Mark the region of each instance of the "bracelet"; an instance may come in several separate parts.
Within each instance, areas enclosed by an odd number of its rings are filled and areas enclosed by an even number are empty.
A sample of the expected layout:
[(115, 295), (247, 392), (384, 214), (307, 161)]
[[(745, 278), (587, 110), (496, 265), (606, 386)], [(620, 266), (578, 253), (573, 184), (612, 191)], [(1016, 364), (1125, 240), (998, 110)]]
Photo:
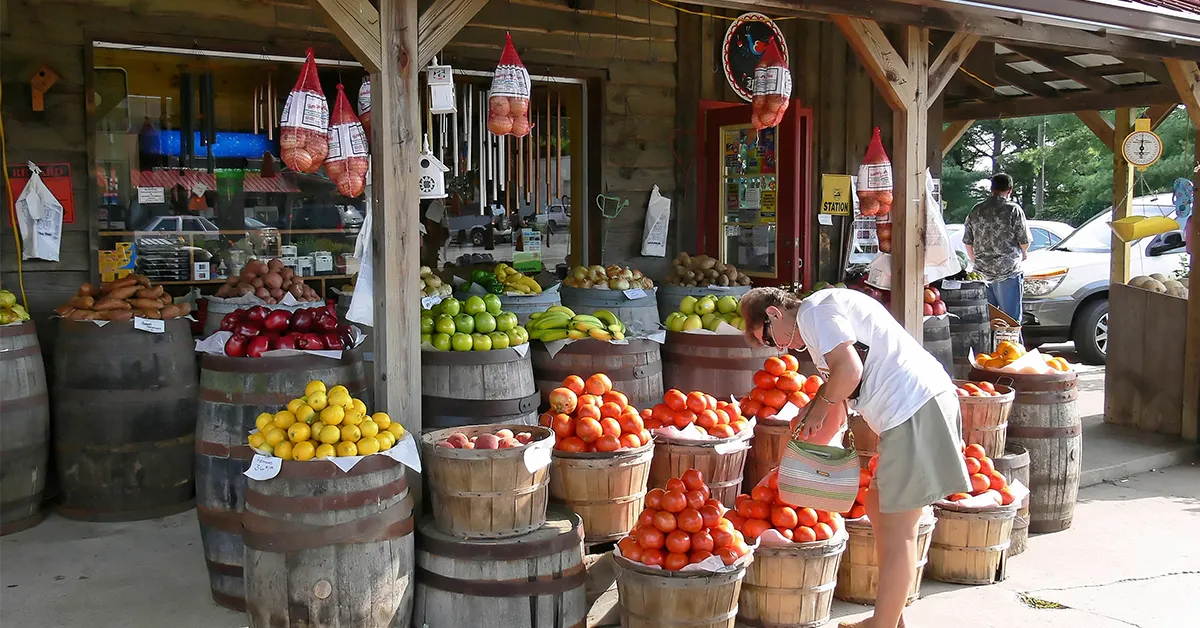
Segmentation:
[(818, 392), (816, 398), (822, 401), (831, 406), (836, 405), (835, 403), (825, 398), (822, 392)]

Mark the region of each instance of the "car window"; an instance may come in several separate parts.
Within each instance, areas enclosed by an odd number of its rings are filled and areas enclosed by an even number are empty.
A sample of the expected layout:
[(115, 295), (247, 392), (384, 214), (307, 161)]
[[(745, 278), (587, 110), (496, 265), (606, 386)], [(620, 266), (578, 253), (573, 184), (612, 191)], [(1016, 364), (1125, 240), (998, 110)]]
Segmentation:
[(1063, 239), (1058, 234), (1051, 232), (1047, 231), (1047, 236), (1049, 239), (1049, 246), (1053, 246), (1058, 244)]
[(182, 220), (183, 226), (182, 231), (205, 231), (204, 227), (198, 219), (194, 217), (184, 217)]
[(1048, 233), (1045, 229), (1037, 228), (1032, 228), (1030, 231), (1032, 236), (1032, 240), (1030, 248), (1032, 250), (1039, 250), (1047, 247), (1051, 244)]
[[(1094, 217), (1063, 239), (1055, 248), (1062, 250), (1105, 253), (1111, 251), (1111, 242), (1112, 232), (1109, 224), (1112, 219), (1112, 212), (1111, 208)], [(1138, 204), (1132, 207), (1132, 214), (1140, 216), (1174, 216), (1174, 209), (1172, 205)]]
[(154, 224), (151, 230), (154, 231), (172, 231), (176, 230), (175, 218), (162, 218)]

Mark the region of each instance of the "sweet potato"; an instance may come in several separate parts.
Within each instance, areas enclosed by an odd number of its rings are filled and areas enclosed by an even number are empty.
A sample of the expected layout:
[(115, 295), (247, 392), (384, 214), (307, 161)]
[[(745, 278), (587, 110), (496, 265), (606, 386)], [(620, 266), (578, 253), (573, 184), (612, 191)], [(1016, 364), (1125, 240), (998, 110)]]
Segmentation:
[(91, 296), (77, 296), (68, 301), (67, 305), (76, 309), (92, 309), (95, 304), (95, 299)]
[(133, 309), (142, 310), (159, 310), (163, 308), (164, 304), (157, 299), (143, 298), (135, 298), (128, 301)]
[(160, 285), (152, 288), (142, 288), (136, 291), (135, 294), (138, 298), (153, 299), (158, 299), (163, 293), (163, 287)]
[(85, 283), (80, 286), (78, 292), (78, 296), (91, 296), (93, 297), (99, 295), (99, 289), (95, 286), (89, 283)]
[(160, 312), (162, 319), (167, 320), (178, 318), (185, 315), (185, 306), (188, 304), (182, 304), (178, 305), (169, 305), (161, 309)]
[(102, 299), (95, 304), (93, 308), (96, 311), (119, 310), (127, 310), (132, 309), (130, 303), (124, 300), (113, 298), (111, 295)]
[(117, 289), (118, 289), (130, 286), (137, 286), (137, 280), (130, 276), (129, 276), (109, 282), (102, 283), (100, 289), (100, 295), (106, 295)]
[(74, 308), (69, 305), (65, 305), (55, 309), (55, 312), (58, 316), (66, 318), (73, 312), (74, 312), (76, 308)]
[(112, 310), (98, 313), (101, 319), (112, 321), (131, 321), (134, 313), (130, 310)]
[(133, 297), (139, 289), (136, 283), (135, 285), (126, 286), (114, 289), (108, 293), (107, 298), (123, 300), (128, 299)]
[(157, 309), (152, 310), (139, 310), (133, 313), (134, 315), (140, 317), (150, 319), (161, 319), (162, 317), (161, 310)]
[(129, 277), (134, 279), (136, 283), (146, 288), (150, 288), (151, 284), (150, 280), (144, 275), (134, 273), (128, 276)]
[(177, 304), (182, 310), (180, 316), (186, 316), (190, 314), (192, 307), (192, 303), (188, 302)]
[(173, 297), (169, 294), (165, 293), (159, 297), (158, 300), (165, 305), (170, 305), (174, 303)]
[(65, 318), (69, 320), (89, 320), (88, 316), (95, 313), (87, 310), (82, 310), (76, 309), (67, 314)]

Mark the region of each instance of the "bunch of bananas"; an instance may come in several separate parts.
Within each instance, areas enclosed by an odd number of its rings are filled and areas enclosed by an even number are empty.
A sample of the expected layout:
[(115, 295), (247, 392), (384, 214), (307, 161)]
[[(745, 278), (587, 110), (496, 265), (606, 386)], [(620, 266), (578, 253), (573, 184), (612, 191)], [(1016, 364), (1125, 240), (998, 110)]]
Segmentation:
[(7, 290), (0, 290), (0, 325), (24, 321), (30, 319), (30, 315), (21, 305), (17, 304), (16, 296), (11, 292)]
[(504, 263), (498, 263), (494, 270), (494, 273), (499, 281), (502, 283), (506, 291), (517, 292), (525, 294), (540, 294), (543, 288), (532, 278), (525, 275)]
[(597, 310), (592, 315), (577, 314), (565, 306), (553, 306), (544, 312), (531, 314), (530, 319), (526, 326), (531, 340), (546, 342), (565, 339), (580, 339), (591, 338), (604, 341), (624, 339), (627, 330), (623, 322), (614, 314), (607, 310)]

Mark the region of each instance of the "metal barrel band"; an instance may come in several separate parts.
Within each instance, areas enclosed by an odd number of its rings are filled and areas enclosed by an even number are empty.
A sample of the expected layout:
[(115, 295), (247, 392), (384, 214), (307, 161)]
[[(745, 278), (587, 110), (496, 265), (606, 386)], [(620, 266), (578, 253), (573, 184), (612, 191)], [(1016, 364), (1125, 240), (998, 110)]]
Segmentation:
[[(750, 349), (752, 347), (742, 334), (691, 334), (684, 332), (677, 332), (669, 331), (666, 333), (668, 342), (664, 347), (670, 347), (673, 342), (686, 342), (688, 338), (704, 338), (704, 346), (709, 347), (740, 348)], [(758, 362), (760, 368), (764, 360), (759, 359)]]
[[(365, 456), (348, 471), (343, 471), (330, 460), (316, 461), (284, 461), (282, 470), (275, 479), (288, 479), (329, 480), (364, 475), (392, 468), (401, 464), (389, 456), (377, 453)], [(392, 482), (408, 486), (402, 474), (401, 475)]]
[(274, 513), (286, 513), (290, 514), (352, 509), (383, 502), (408, 493), (408, 486), (403, 482), (381, 484), (371, 489), (356, 492), (303, 497), (289, 497), (274, 495), (268, 495), (255, 491), (247, 491), (245, 495), (245, 504), (257, 509)]
[(511, 351), (498, 350), (492, 351), (474, 351), (466, 352), (429, 350), (421, 352), (421, 364), (427, 366), (468, 366), (491, 365), (520, 362), (528, 359), (528, 353), (521, 355), (515, 349)]
[(195, 398), (199, 383), (192, 381), (155, 388), (140, 388), (135, 390), (75, 388), (67, 385), (56, 385), (53, 390), (57, 403), (69, 402), (94, 405), (99, 397), (110, 403), (136, 403), (142, 405), (164, 401), (172, 401)]
[(446, 592), (464, 595), (499, 598), (522, 597), (531, 597), (564, 593), (586, 585), (586, 572), (581, 563), (553, 577), (537, 576), (524, 580), (492, 581), (468, 581), (449, 577), (432, 572), (421, 566), (415, 568), (417, 580), (421, 585)]
[[(755, 619), (750, 619), (744, 616), (737, 616), (735, 626), (746, 626), (752, 628), (816, 628), (824, 625), (829, 622), (831, 614), (828, 611), (824, 616), (802, 624), (789, 624), (765, 623)], [(744, 583), (743, 587), (750, 586)]]
[(509, 415), (536, 413), (542, 395), (536, 390), (530, 394), (523, 397), (511, 399), (460, 399), (422, 394), (421, 398), (423, 414), (428, 415), (471, 417)]
[(135, 453), (158, 449), (162, 449), (184, 445), (189, 445), (194, 442), (194, 434), (189, 433), (175, 438), (153, 441), (147, 441), (119, 444), (81, 444), (58, 442), (54, 443), (56, 451), (67, 452), (76, 452), (102, 454), (127, 453)]
[(509, 560), (534, 558), (551, 555), (579, 546), (584, 541), (584, 531), (579, 517), (572, 517), (572, 527), (569, 531), (537, 544), (514, 542), (500, 542), (475, 543), (452, 539), (445, 539), (425, 534), (418, 530), (416, 538), (416, 546), (418, 551), (444, 557), (484, 560)]
[(31, 507), (35, 508), (40, 505), (43, 500), (44, 490), (39, 490), (34, 493), (17, 498), (0, 501), (0, 511), (4, 511), (11, 512)]
[(241, 519), (242, 513), (234, 510), (228, 510), (216, 509), (201, 505), (196, 505), (197, 518), (200, 524), (206, 526), (229, 533), (239, 535), (241, 534)]
[[(585, 339), (566, 345), (559, 353), (574, 355), (623, 355), (648, 353), (649, 345), (659, 346), (657, 342), (646, 339), (630, 339), (624, 344), (616, 344), (609, 342), (589, 339)], [(544, 347), (535, 346), (535, 351), (548, 352)]]
[(1022, 426), (1010, 425), (1007, 432), (1008, 438), (1048, 439), (1072, 437), (1081, 435), (1083, 431), (1083, 427), (1081, 423), (1062, 427), (1048, 427)]
[(254, 455), (254, 450), (244, 443), (233, 445), (202, 440), (196, 440), (196, 454), (199, 455), (217, 458), (229, 458), (243, 460), (251, 460)]
[(1020, 392), (1017, 397), (1020, 404), (1031, 405), (1058, 405), (1063, 403), (1076, 401), (1078, 398), (1078, 391), (1075, 387), (1070, 389), (1062, 391), (1038, 391), (1040, 392), (1026, 391)]
[(406, 499), (370, 516), (344, 523), (330, 526), (321, 526), (284, 521), (250, 512), (243, 513), (243, 539), (247, 548), (272, 553), (285, 553), (336, 545), (372, 543), (405, 536), (413, 531), (412, 502)]
[[(612, 382), (628, 381), (638, 379), (644, 379), (662, 373), (662, 362), (657, 360), (644, 365), (609, 369), (602, 369)], [(560, 382), (568, 376), (573, 374), (572, 372), (551, 370), (546, 370), (543, 374), (554, 376), (553, 382)]]
[(41, 350), (39, 345), (35, 343), (31, 345), (14, 349), (0, 349), (0, 362), (22, 358), (41, 354)]
[(45, 516), (45, 512), (37, 512), (31, 516), (10, 522), (0, 523), (0, 536), (11, 534), (33, 527), (42, 521)]
[(215, 591), (212, 591), (211, 594), (213, 599), (217, 604), (235, 611), (242, 612), (246, 612), (246, 605), (245, 598)]
[(207, 570), (210, 574), (214, 574), (237, 577), (244, 577), (244, 567), (242, 563), (231, 564), (229, 563), (221, 563), (206, 559)]
[(165, 517), (183, 512), (194, 508), (194, 498), (188, 500), (141, 509), (113, 511), (90, 508), (81, 508), (64, 505), (59, 506), (55, 511), (66, 518), (97, 522), (114, 522), (135, 521)]

